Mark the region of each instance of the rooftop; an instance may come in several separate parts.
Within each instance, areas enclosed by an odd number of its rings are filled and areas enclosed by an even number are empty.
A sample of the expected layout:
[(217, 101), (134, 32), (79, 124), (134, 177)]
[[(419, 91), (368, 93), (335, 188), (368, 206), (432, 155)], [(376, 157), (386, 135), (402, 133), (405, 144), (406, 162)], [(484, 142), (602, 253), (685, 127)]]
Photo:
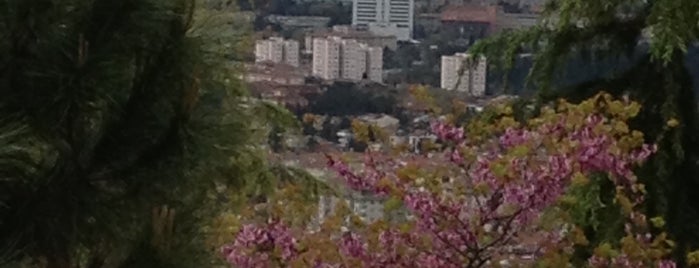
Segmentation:
[(322, 29), (316, 30), (310, 33), (309, 36), (316, 37), (327, 37), (332, 36), (344, 38), (362, 39), (377, 38), (396, 38), (393, 36), (383, 36), (374, 34), (368, 31), (358, 30), (353, 28), (349, 26), (336, 26), (332, 28)]
[(276, 63), (268, 61), (252, 64), (246, 65), (247, 73), (252, 74), (266, 74), (273, 75), (276, 77), (282, 77), (286, 78), (291, 77), (304, 77), (306, 76), (305, 72), (301, 69), (287, 64), (281, 63)]
[(498, 7), (494, 6), (465, 5), (453, 5), (444, 9), (441, 15), (442, 21), (474, 22), (487, 23), (494, 23), (496, 20), (498, 11)]

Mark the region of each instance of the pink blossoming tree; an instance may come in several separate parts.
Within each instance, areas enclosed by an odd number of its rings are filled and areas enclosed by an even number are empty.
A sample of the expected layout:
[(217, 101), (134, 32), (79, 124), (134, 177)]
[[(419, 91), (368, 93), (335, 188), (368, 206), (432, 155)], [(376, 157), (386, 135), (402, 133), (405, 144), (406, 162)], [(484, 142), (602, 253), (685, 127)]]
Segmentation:
[[(613, 100), (609, 95), (601, 94), (594, 98), (576, 105), (562, 101), (553, 108), (544, 108), (537, 118), (518, 123), (511, 115), (512, 109), (506, 106), (491, 110), (487, 119), (475, 120), (464, 127), (454, 125), (448, 120), (433, 123), (432, 130), (442, 146), (436, 150), (445, 154), (423, 161), (426, 157), (406, 155), (389, 156), (378, 153), (367, 153), (361, 168), (354, 168), (336, 156), (328, 156), (328, 165), (351, 190), (387, 199), (386, 211), (401, 208), (408, 211), (406, 217), (367, 223), (361, 222), (344, 210), (336, 211), (337, 219), (327, 219), (319, 228), (311, 229), (278, 215), (265, 222), (253, 221), (243, 226), (232, 243), (225, 245), (222, 250), (227, 261), (234, 267), (495, 267), (509, 263), (514, 266), (544, 264), (550, 267), (561, 267), (569, 261), (573, 247), (583, 245), (596, 248), (595, 253), (587, 262), (590, 267), (674, 267), (674, 262), (665, 259), (672, 244), (662, 235), (651, 235), (646, 216), (637, 209), (643, 201), (645, 188), (634, 177), (633, 168), (642, 163), (654, 152), (655, 146), (644, 143), (642, 134), (629, 129), (625, 122), (636, 114), (640, 108), (635, 103)], [(567, 215), (567, 209), (576, 203), (567, 193), (573, 188), (590, 183), (590, 174), (604, 174), (616, 185), (615, 200), (626, 220), (626, 236), (617, 244), (588, 245), (584, 236)], [(660, 228), (662, 219), (652, 219)]]

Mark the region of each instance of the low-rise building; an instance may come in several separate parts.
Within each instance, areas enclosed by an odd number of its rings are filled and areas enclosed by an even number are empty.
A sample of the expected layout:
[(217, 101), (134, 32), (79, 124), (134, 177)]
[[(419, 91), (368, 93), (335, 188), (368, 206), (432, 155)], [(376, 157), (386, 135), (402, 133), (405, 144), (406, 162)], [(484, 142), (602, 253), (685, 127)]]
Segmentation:
[(445, 8), (441, 15), (441, 22), (446, 29), (458, 34), (462, 38), (479, 39), (491, 34), (507, 30), (520, 29), (537, 25), (540, 21), (540, 15), (532, 12), (526, 13), (520, 12), (518, 13), (508, 12), (500, 6), (493, 5), (464, 4), (466, 5), (456, 5)]
[(400, 120), (392, 116), (384, 114), (370, 114), (368, 115), (364, 115), (357, 118), (359, 120), (363, 122), (377, 127), (389, 133), (395, 133), (398, 129), (400, 124)]
[[(290, 153), (278, 156), (279, 160), (283, 160), (283, 164), (287, 166), (304, 169), (312, 175), (318, 180), (324, 183), (329, 187), (335, 189), (335, 195), (329, 194), (319, 196), (316, 219), (318, 223), (322, 223), (327, 217), (332, 217), (341, 201), (349, 208), (351, 212), (365, 222), (372, 222), (384, 218), (384, 205), (385, 199), (374, 194), (357, 192), (347, 188), (344, 182), (339, 179), (334, 171), (327, 169), (327, 163), (326, 152), (312, 153)], [(350, 154), (354, 157), (359, 157), (361, 154)]]
[(371, 223), (384, 218), (384, 200), (383, 199), (371, 194), (364, 194), (356, 192), (351, 192), (341, 196), (321, 196), (318, 205), (318, 218), (321, 222), (326, 218), (334, 214), (335, 210), (340, 202), (346, 202), (346, 204), (352, 213), (357, 216), (363, 221)]
[(366, 29), (370, 32), (375, 35), (386, 36), (395, 36), (398, 40), (403, 41), (407, 41), (412, 40), (412, 29), (408, 29), (401, 25), (397, 23), (381, 22), (372, 22), (367, 24)]
[(494, 32), (494, 26), (497, 19), (498, 11), (498, 6), (484, 6), (471, 4), (469, 5), (457, 5), (446, 7), (441, 14), (442, 30), (453, 35), (455, 39), (476, 40), (484, 38)]
[(251, 64), (246, 66), (246, 71), (243, 77), (245, 81), (250, 83), (266, 81), (269, 82), (273, 82), (282, 85), (303, 85), (305, 82), (306, 73), (299, 68), (283, 63), (276, 63), (269, 61), (257, 62), (259, 63)]
[(408, 137), (408, 144), (410, 152), (414, 153), (419, 154), (423, 153), (424, 144), (428, 142), (431, 143), (436, 143), (438, 139), (436, 135), (432, 134), (413, 134), (409, 136)]
[(248, 86), (253, 96), (262, 99), (276, 103), (285, 107), (292, 111), (305, 109), (309, 104), (309, 99), (319, 94), (323, 91), (319, 86), (311, 85), (284, 85), (267, 81), (257, 82), (249, 83)]
[(291, 16), (273, 15), (269, 15), (266, 19), (269, 23), (278, 24), (284, 29), (319, 29), (327, 27), (331, 20), (331, 17), (315, 16)]

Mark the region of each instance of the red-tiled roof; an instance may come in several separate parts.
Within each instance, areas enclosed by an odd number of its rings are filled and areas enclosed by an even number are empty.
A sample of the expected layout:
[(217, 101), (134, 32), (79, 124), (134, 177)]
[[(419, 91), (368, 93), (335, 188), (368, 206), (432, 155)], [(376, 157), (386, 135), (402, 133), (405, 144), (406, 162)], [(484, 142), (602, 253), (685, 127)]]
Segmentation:
[(487, 23), (495, 23), (497, 15), (497, 6), (488, 6), (466, 5), (460, 5), (458, 6), (450, 6), (444, 9), (441, 16), (442, 21), (476, 22)]

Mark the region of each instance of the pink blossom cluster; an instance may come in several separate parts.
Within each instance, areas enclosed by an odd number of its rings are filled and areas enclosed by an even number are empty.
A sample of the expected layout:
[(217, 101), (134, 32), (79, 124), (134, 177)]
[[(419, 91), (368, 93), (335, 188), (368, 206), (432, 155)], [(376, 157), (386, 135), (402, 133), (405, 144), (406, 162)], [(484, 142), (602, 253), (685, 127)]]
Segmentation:
[[(265, 226), (245, 225), (238, 233), (235, 240), (232, 244), (226, 245), (222, 248), (222, 253), (229, 263), (238, 267), (268, 267), (275, 261), (283, 263), (287, 263), (298, 256), (297, 241), (292, 235), (290, 229), (280, 221), (273, 221)], [(279, 256), (275, 256), (275, 252), (279, 252)]]
[(536, 134), (528, 130), (524, 129), (508, 128), (505, 132), (499, 139), (501, 145), (505, 147), (509, 148), (525, 144), (530, 141), (533, 135)]
[[(496, 141), (499, 146), (487, 146), (470, 145), (463, 129), (440, 122), (432, 124), (432, 131), (444, 142), (450, 144), (448, 160), (462, 169), (465, 176), (454, 178), (455, 183), (475, 191), (465, 195), (452, 195), (439, 191), (426, 190), (416, 182), (392, 181), (390, 187), (400, 193), (404, 206), (410, 210), (417, 228), (414, 233), (406, 234), (390, 226), (379, 235), (379, 246), (374, 248), (358, 233), (346, 233), (336, 241), (342, 255), (360, 262), (363, 267), (461, 267), (465, 265), (472, 267), (482, 267), (496, 256), (519, 257), (519, 253), (512, 253), (511, 248), (521, 246), (520, 235), (532, 231), (531, 224), (540, 217), (545, 209), (554, 205), (565, 192), (576, 172), (588, 173), (599, 172), (610, 174), (620, 185), (630, 187), (635, 178), (632, 171), (633, 166), (642, 162), (655, 151), (655, 147), (647, 145), (631, 153), (619, 153), (615, 137), (594, 130), (605, 123), (602, 117), (594, 115), (588, 117), (583, 125), (567, 131), (563, 122), (545, 125), (533, 130), (513, 128), (507, 129)], [(277, 222), (262, 228), (245, 226), (232, 245), (224, 247), (224, 253), (230, 263), (242, 267), (257, 267), (268, 262), (270, 250), (272, 244), (282, 251), (282, 263), (296, 257), (295, 241), (286, 229)], [(384, 180), (400, 167), (388, 162), (378, 163), (371, 155), (367, 155), (362, 173), (355, 173), (343, 162), (328, 156), (328, 164), (351, 189), (385, 196), (389, 194), (389, 187)], [(635, 263), (622, 256), (612, 260), (607, 260), (596, 257), (590, 259), (589, 264), (595, 267), (634, 267)], [(459, 150), (465, 148), (479, 150), (479, 155), (474, 163), (464, 163)], [(570, 148), (549, 148), (543, 145), (546, 139), (568, 144)], [(521, 144), (529, 148), (527, 154), (513, 156), (510, 151)], [(558, 237), (557, 241), (562, 241), (556, 231), (542, 236), (549, 238)], [(337, 264), (319, 263), (315, 267), (333, 267)], [(672, 262), (664, 261), (662, 268), (674, 267)], [(476, 191), (477, 187), (486, 191)]]
[(643, 145), (641, 149), (633, 152), (627, 155), (615, 154), (607, 149), (615, 144), (616, 140), (609, 136), (595, 133), (594, 129), (603, 123), (603, 117), (594, 115), (586, 118), (587, 124), (583, 128), (573, 133), (570, 139), (580, 141), (580, 148), (576, 155), (585, 170), (606, 171), (610, 172), (615, 178), (622, 179), (630, 179), (634, 177), (632, 169), (633, 165), (645, 161), (657, 149), (655, 145)]
[[(412, 211), (419, 231), (431, 239), (431, 246), (436, 254), (431, 254), (432, 263), (426, 263), (424, 267), (440, 267), (445, 263), (471, 263), (480, 259), (487, 259), (496, 254), (502, 254), (501, 249), (514, 243), (511, 238), (524, 231), (531, 222), (539, 217), (544, 209), (553, 205), (565, 191), (574, 172), (605, 172), (622, 179), (632, 179), (632, 165), (641, 162), (652, 153), (652, 147), (646, 146), (630, 155), (614, 153), (611, 149), (616, 145), (613, 137), (593, 131), (604, 121), (598, 116), (589, 116), (582, 127), (569, 132), (562, 131), (564, 122), (554, 125), (544, 125), (537, 131), (509, 128), (499, 139), (501, 151), (493, 150), (484, 152), (467, 171), (469, 175), (465, 180), (472, 185), (487, 185), (491, 191), (475, 198), (483, 202), (468, 202), (462, 199), (445, 197), (438, 192), (425, 191), (415, 185), (395, 184), (402, 189), (404, 205)], [(463, 135), (463, 129), (436, 122), (433, 126), (434, 133), (444, 141), (461, 146), (468, 142)], [(566, 151), (540, 151), (544, 148), (536, 147), (545, 137), (577, 142), (578, 147)], [(486, 224), (497, 228), (499, 238), (487, 243), (481, 242), (476, 232)], [(507, 150), (518, 145), (534, 146), (529, 155), (516, 158), (507, 156)], [(366, 186), (356, 182), (356, 178), (364, 177), (344, 170), (337, 170), (351, 187), (359, 185), (356, 190), (367, 190)], [(509, 178), (503, 178), (494, 171), (495, 165), (508, 160), (504, 176)], [(452, 156), (459, 153), (456, 147), (449, 159), (456, 164), (464, 158)], [(420, 246), (407, 244), (420, 252)]]
[(357, 234), (353, 233), (345, 233), (340, 241), (340, 249), (343, 255), (353, 257), (353, 258), (364, 259), (367, 254), (367, 245)]
[(389, 190), (386, 185), (380, 185), (380, 180), (384, 177), (385, 173), (379, 170), (376, 165), (373, 158), (368, 154), (365, 158), (364, 164), (366, 168), (366, 172), (360, 176), (352, 172), (347, 164), (341, 161), (336, 160), (330, 156), (326, 156), (328, 160), (327, 165), (332, 169), (338, 173), (338, 174), (351, 189), (363, 192), (371, 192), (378, 195), (387, 195)]
[(433, 133), (440, 139), (444, 141), (451, 141), (457, 143), (455, 144), (460, 144), (465, 138), (465, 133), (463, 127), (458, 127), (451, 125), (445, 123), (440, 121), (441, 122), (436, 122), (431, 124), (431, 128)]

